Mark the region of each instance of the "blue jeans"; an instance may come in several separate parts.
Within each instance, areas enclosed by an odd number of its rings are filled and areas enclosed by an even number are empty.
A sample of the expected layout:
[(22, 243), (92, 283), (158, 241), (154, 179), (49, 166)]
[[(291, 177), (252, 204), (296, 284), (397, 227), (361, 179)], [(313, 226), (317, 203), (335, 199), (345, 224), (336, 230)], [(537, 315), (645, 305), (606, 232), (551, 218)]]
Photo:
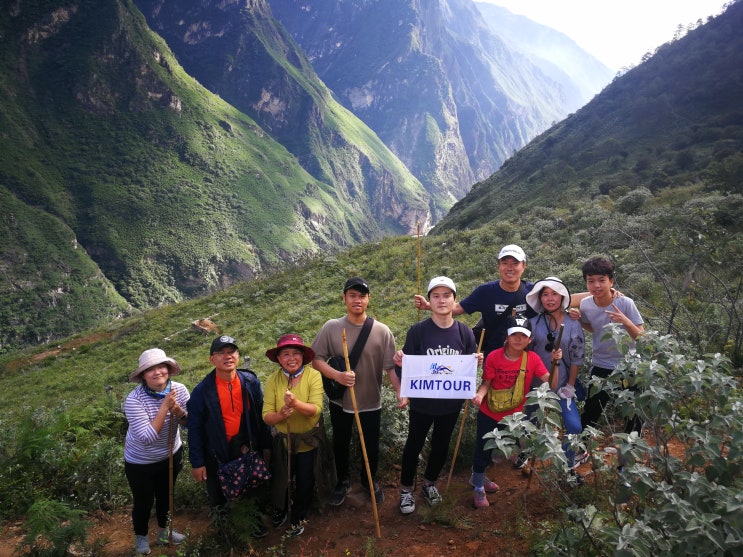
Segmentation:
[[(580, 434), (582, 431), (581, 417), (575, 399), (570, 401), (570, 407), (568, 410), (568, 400), (560, 399), (559, 401), (562, 411), (562, 418), (566, 434)], [(570, 448), (570, 444), (566, 438), (562, 445), (566, 455), (569, 467), (572, 467), (574, 463), (575, 452)]]
[(484, 446), (487, 441), (482, 437), (495, 429), (503, 430), (507, 428), (481, 411), (478, 411), (476, 419), (476, 436), (475, 445), (472, 462), (472, 472), (479, 474), (484, 473), (491, 460), (492, 449), (485, 450)]

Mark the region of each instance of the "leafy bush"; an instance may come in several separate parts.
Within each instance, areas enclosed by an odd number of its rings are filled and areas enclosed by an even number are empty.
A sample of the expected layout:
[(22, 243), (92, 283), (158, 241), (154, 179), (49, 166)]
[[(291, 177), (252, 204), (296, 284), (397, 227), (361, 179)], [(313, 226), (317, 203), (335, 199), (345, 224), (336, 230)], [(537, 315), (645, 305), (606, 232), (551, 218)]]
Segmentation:
[[(644, 425), (643, 435), (604, 432), (591, 428), (572, 440), (587, 447), (592, 457), (593, 481), (581, 490), (567, 490), (552, 480), (565, 475), (566, 467), (557, 432), (560, 425), (553, 395), (544, 388), (530, 395), (531, 402), (538, 405), (538, 425), (522, 420), (522, 415), (506, 418), (507, 431), (490, 433), (489, 445), (510, 454), (520, 442), (524, 450), (544, 466), (536, 468), (536, 474), (560, 493), (565, 505), (564, 516), (556, 530), (537, 550), (543, 555), (735, 555), (743, 551), (743, 401), (728, 358), (714, 353), (697, 360), (686, 357), (677, 342), (670, 336), (648, 333), (637, 342), (636, 352), (623, 345), (624, 359), (607, 379), (595, 381), (611, 395), (610, 416), (642, 418)], [(616, 447), (623, 467), (620, 475), (607, 446)], [(590, 497), (580, 494), (589, 489)]]
[(83, 519), (84, 511), (72, 508), (65, 503), (44, 499), (39, 499), (31, 507), (28, 512), (28, 518), (24, 526), (26, 533), (20, 548), (28, 550), (30, 554), (35, 556), (62, 557), (70, 554), (71, 547), (75, 544), (84, 544), (91, 524)]

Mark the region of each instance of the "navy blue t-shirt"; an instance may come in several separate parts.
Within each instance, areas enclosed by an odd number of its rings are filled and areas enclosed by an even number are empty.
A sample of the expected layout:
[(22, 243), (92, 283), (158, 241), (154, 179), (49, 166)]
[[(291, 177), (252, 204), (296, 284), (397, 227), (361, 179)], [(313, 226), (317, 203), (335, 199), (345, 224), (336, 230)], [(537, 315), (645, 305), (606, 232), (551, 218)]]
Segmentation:
[(485, 331), (485, 336), (483, 344), (483, 352), (486, 356), (493, 350), (503, 347), (507, 334), (506, 322), (511, 313), (505, 314), (511, 302), (516, 313), (529, 317), (537, 315), (526, 302), (526, 294), (530, 292), (534, 285), (530, 282), (521, 281), (524, 288), (522, 294), (517, 298), (518, 292), (509, 292), (502, 290), (499, 279), (478, 286), (472, 293), (460, 302), (460, 306), (469, 314), (480, 311)]
[[(477, 350), (477, 345), (472, 331), (466, 324), (455, 321), (451, 327), (444, 329), (435, 324), (432, 319), (430, 318), (411, 326), (407, 333), (406, 340), (402, 350), (405, 355), (447, 355), (474, 354)], [(410, 398), (410, 408), (417, 412), (429, 415), (442, 415), (452, 413), (458, 413), (461, 409), (464, 399)], [(402, 372), (401, 368), (396, 366), (396, 372), (399, 378)]]

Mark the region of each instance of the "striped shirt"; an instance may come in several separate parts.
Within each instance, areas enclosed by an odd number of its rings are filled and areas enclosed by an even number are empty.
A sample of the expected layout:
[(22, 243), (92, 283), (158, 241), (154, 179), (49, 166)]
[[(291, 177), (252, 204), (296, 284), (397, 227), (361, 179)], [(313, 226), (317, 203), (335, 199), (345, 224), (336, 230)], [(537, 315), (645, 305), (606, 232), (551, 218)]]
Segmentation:
[[(145, 391), (142, 385), (138, 385), (127, 397), (124, 404), (124, 411), (129, 424), (125, 440), (124, 457), (126, 462), (137, 464), (148, 464), (158, 462), (169, 458), (169, 439), (171, 414), (169, 413), (164, 422), (159, 435), (151, 424), (159, 410), (162, 400), (149, 395)], [(183, 384), (171, 380), (171, 388), (176, 390), (176, 399), (179, 406), (185, 409), (190, 396), (188, 390)], [(175, 430), (173, 452), (177, 451), (182, 446), (177, 419), (173, 424)]]

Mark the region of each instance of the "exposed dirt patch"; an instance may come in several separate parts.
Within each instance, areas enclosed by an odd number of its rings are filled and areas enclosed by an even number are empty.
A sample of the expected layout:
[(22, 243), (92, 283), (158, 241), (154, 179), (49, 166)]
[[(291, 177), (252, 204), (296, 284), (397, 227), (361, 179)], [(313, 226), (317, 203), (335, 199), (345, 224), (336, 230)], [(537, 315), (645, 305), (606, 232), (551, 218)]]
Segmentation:
[[(413, 514), (405, 516), (399, 512), (399, 488), (395, 482), (384, 483), (385, 500), (378, 507), (381, 537), (377, 539), (374, 514), (369, 496), (355, 483), (342, 507), (329, 509), (324, 515), (312, 513), (303, 535), (283, 542), (287, 554), (309, 556), (344, 556), (375, 555), (418, 557), (434, 557), (443, 555), (524, 556), (529, 555), (530, 536), (529, 525), (554, 515), (549, 499), (536, 477), (531, 480), (506, 462), (491, 467), (487, 475), (499, 484), (502, 490), (488, 496), (491, 507), (475, 510), (472, 504), (472, 489), (467, 483), (470, 474), (460, 474), (453, 477), (449, 491), (445, 494), (446, 476), (439, 483), (445, 502), (434, 510), (427, 507), (419, 492), (415, 495), (417, 508)], [(104, 554), (111, 557), (133, 556), (133, 536), (128, 512), (124, 511), (113, 515), (98, 517), (88, 539), (105, 541)], [(189, 531), (191, 540), (204, 535), (210, 530), (210, 520), (205, 509), (196, 511), (176, 511), (173, 524), (181, 532)], [(235, 548), (235, 555), (275, 555), (273, 548), (281, 546), (284, 527), (270, 530), (268, 537), (254, 542), (252, 547)], [(21, 538), (20, 523), (6, 524), (0, 533), (0, 557), (10, 557)], [(153, 547), (153, 555), (177, 555), (177, 548), (157, 548)]]

